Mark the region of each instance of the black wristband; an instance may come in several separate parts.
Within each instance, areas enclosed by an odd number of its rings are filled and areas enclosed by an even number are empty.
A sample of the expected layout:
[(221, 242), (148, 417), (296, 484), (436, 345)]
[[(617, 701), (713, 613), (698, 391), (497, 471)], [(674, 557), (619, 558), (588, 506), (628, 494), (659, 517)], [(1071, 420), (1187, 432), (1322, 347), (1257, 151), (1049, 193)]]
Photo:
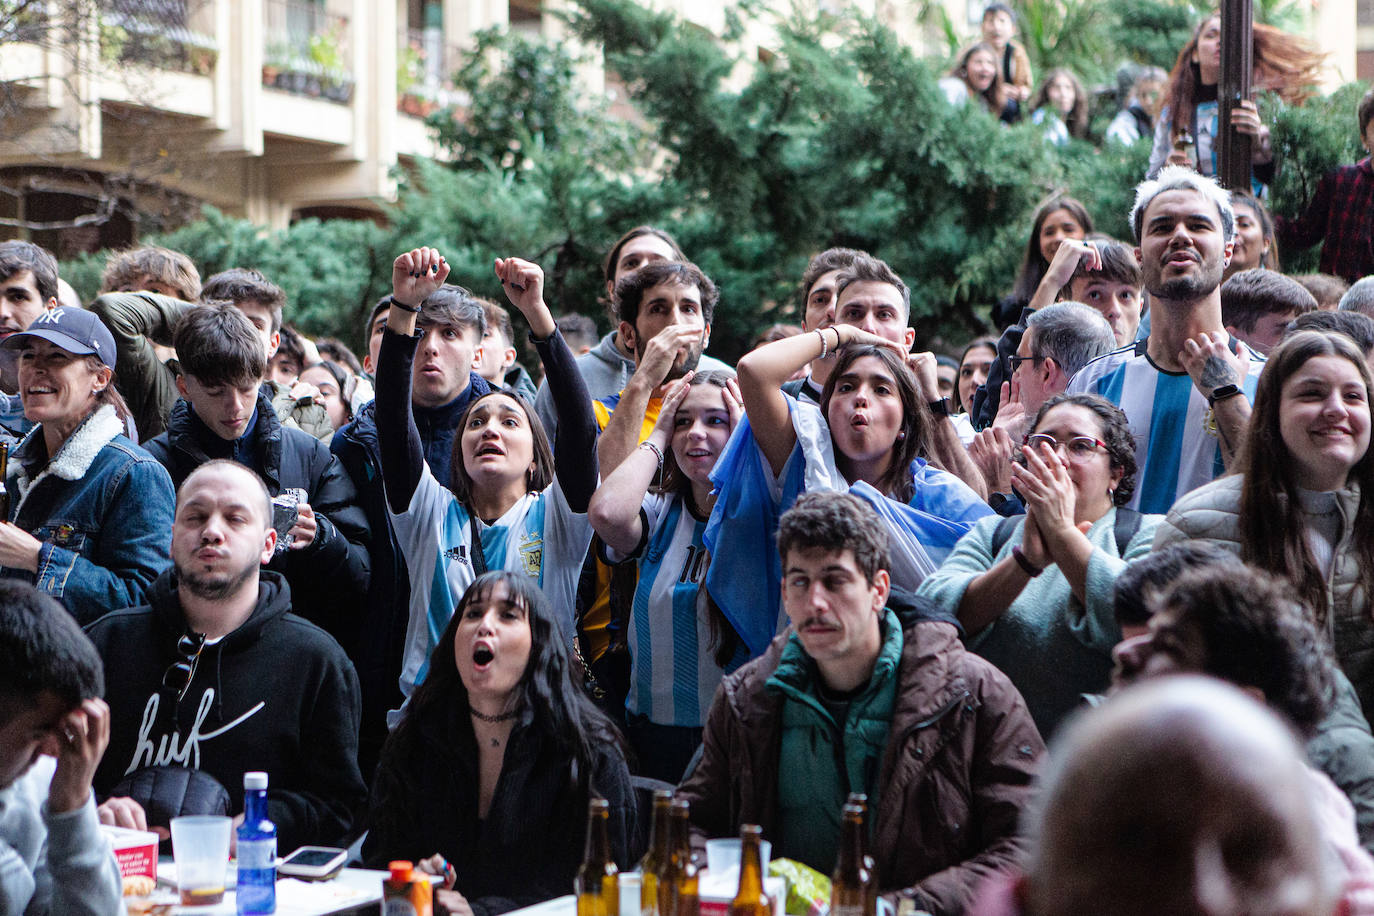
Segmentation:
[(1214, 406), (1216, 402), (1241, 394), (1243, 390), (1238, 386), (1234, 384), (1227, 384), (1214, 389), (1208, 397), (1209, 406)]
[(391, 305), (409, 313), (416, 314), (420, 313), (420, 308), (417, 306), (411, 306), (401, 302), (393, 297), (391, 301)]
[(932, 414), (938, 418), (947, 418), (951, 416), (950, 404), (948, 398), (942, 398), (927, 403)]
[(1041, 574), (1045, 570), (1032, 564), (1018, 545), (1013, 547), (1012, 552), (1012, 556), (1017, 563), (1028, 576), (1034, 578)]

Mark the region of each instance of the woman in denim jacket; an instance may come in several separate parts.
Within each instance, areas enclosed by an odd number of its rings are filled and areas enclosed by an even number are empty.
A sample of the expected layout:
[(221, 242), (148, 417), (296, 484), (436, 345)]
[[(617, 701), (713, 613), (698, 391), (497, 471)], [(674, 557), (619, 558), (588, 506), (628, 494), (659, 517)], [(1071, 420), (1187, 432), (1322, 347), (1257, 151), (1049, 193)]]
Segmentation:
[(112, 383), (115, 348), (113, 337), (93, 313), (61, 308), (46, 311), (24, 332), (10, 335), (0, 347), (18, 352), (18, 379), (26, 417), (37, 425), (14, 450), (6, 477), (9, 521), (0, 525), (0, 575), (27, 579), (62, 602), (83, 626), (108, 612), (145, 603), (145, 589), (169, 562), (169, 543), (175, 496), (169, 475), (157, 461), (123, 435), (129, 412)]

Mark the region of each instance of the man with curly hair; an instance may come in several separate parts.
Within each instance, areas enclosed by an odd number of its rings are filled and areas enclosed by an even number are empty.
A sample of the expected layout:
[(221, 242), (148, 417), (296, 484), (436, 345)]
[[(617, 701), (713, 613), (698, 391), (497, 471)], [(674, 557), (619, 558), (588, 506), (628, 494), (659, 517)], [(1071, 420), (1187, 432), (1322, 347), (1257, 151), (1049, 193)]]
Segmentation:
[[(1114, 686), (1119, 687), (1159, 675), (1183, 672), (1207, 674), (1239, 686), (1279, 713), (1307, 740), (1306, 749), (1313, 766), (1328, 776), (1353, 804), (1360, 843), (1374, 848), (1374, 743), (1350, 682), (1335, 664), (1325, 640), (1312, 622), (1312, 615), (1286, 582), (1250, 566), (1204, 542), (1187, 542), (1166, 547), (1130, 566), (1118, 581), (1115, 605), (1125, 638), (1115, 649)], [(1148, 622), (1140, 622), (1142, 607)]]

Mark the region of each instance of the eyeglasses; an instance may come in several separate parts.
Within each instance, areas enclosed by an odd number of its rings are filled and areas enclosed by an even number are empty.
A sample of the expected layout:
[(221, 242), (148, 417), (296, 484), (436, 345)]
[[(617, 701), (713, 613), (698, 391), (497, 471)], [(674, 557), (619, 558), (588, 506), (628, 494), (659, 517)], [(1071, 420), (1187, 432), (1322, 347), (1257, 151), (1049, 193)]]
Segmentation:
[(1031, 361), (1033, 365), (1046, 358), (1040, 355), (1022, 356), (1014, 355), (1009, 358), (1011, 366), (1011, 371), (1014, 375), (1020, 364), (1027, 361)]
[(1099, 450), (1105, 451), (1107, 447), (1106, 443), (1099, 439), (1083, 436), (1075, 437), (1062, 441), (1046, 434), (1027, 435), (1023, 443), (1038, 451), (1042, 445), (1057, 451), (1062, 447), (1066, 449), (1070, 458), (1077, 459), (1085, 459)]
[(204, 633), (187, 633), (178, 638), (177, 651), (181, 658), (170, 666), (164, 673), (162, 680), (162, 689), (170, 693), (176, 693), (176, 702), (180, 703), (184, 698), (194, 678), (200, 656), (207, 640)]

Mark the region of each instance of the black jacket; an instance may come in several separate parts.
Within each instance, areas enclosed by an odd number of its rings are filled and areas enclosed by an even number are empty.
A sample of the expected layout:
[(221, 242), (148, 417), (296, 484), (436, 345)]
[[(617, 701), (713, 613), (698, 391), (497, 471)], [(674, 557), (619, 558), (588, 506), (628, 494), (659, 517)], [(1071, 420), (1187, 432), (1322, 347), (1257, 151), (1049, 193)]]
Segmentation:
[(354, 669), (337, 642), (319, 628), (290, 613), (291, 592), (281, 576), (262, 572), (257, 606), (248, 620), (218, 643), (203, 648), (192, 681), (182, 701), (160, 687), (166, 669), (180, 658), (176, 642), (188, 630), (177, 595), (174, 571), (167, 570), (151, 585), (149, 606), (116, 611), (97, 620), (86, 629), (105, 663), (106, 700), (111, 708), (111, 740), (95, 776), (95, 791), (103, 799), (130, 771), (151, 765), (179, 765), (200, 769), (219, 780), (229, 792), (235, 815), (243, 810), (243, 772), (261, 769), (269, 774), (269, 815), (278, 827), (280, 848), (286, 852), (305, 844), (337, 844), (351, 829), (353, 813), (361, 808), (367, 795), (356, 763), (359, 693)]
[[(316, 518), (318, 530), (312, 545), (299, 550), (289, 549), (275, 555), (268, 568), (283, 574), (292, 587), (293, 611), (329, 631), (352, 655), (359, 643), (370, 573), (368, 519), (357, 502), (357, 492), (343, 466), (320, 441), (300, 430), (283, 427), (272, 407), (266, 385), (258, 392), (257, 417), (252, 431), (253, 469), (260, 475), (273, 497), (289, 489), (303, 490)], [(220, 438), (195, 415), (188, 401), (182, 399), (173, 408), (165, 432), (143, 445), (168, 470), (176, 487), (198, 466), (214, 458), (233, 458), (234, 443)]]
[[(402, 754), (389, 742), (376, 776), (363, 858), (370, 866), (383, 867), (392, 859), (418, 860), (440, 853), (457, 869), (456, 889), (468, 899), (476, 916), (491, 916), (569, 893), (584, 852), (588, 792), (579, 782), (572, 760), (531, 726), (528, 711), (512, 732), (492, 802), (485, 821), (477, 818), (479, 777), (477, 747), (466, 702), (455, 702), (442, 709), (442, 718), (420, 723), (417, 748)], [(595, 742), (599, 753), (590, 781), (593, 791), (610, 802), (609, 834), (612, 852), (621, 868), (634, 867), (628, 853), (635, 834), (635, 798), (626, 764), (615, 738)]]

